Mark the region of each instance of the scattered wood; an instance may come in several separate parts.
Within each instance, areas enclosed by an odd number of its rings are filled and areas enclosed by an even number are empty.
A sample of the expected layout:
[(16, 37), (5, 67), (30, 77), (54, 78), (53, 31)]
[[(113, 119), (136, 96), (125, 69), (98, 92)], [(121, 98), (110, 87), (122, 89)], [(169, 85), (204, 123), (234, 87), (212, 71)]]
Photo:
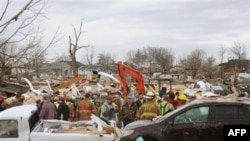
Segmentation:
[(84, 77), (83, 76), (80, 76), (76, 77), (67, 81), (62, 84), (60, 84), (60, 85), (55, 87), (53, 90), (55, 92), (57, 92), (59, 89), (66, 88), (72, 85), (73, 84), (78, 82), (84, 79)]

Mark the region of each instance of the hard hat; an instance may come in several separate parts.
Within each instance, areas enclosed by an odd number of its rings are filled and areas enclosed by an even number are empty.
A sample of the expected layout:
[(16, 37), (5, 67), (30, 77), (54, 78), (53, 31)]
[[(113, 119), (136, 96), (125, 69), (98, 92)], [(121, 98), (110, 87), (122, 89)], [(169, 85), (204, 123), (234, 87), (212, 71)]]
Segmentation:
[(181, 100), (186, 101), (187, 100), (187, 96), (185, 94), (181, 94), (178, 96), (178, 100)]
[(150, 92), (147, 92), (145, 96), (144, 97), (144, 98), (149, 99), (151, 99), (155, 97), (155, 94), (153, 92), (149, 91)]

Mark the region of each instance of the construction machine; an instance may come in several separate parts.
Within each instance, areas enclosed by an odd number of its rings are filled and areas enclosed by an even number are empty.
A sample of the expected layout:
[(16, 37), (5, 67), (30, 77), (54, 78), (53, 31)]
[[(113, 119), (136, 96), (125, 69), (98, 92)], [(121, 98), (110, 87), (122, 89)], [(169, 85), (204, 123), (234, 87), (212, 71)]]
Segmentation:
[(142, 76), (140, 72), (137, 70), (129, 66), (124, 65), (120, 60), (118, 63), (118, 73), (120, 77), (120, 85), (124, 95), (126, 96), (128, 94), (128, 90), (127, 79), (126, 80), (127, 75), (129, 75), (136, 80), (136, 87), (139, 93), (140, 94), (144, 95), (145, 91), (144, 81)]
[(167, 92), (171, 92), (172, 90), (172, 85), (173, 79), (169, 77), (161, 77), (157, 78), (150, 78), (148, 82), (149, 85), (152, 84), (152, 80), (153, 82), (157, 82), (156, 83), (158, 86), (157, 90), (158, 89), (159, 91), (158, 92), (160, 97), (162, 97), (162, 96), (167, 94)]

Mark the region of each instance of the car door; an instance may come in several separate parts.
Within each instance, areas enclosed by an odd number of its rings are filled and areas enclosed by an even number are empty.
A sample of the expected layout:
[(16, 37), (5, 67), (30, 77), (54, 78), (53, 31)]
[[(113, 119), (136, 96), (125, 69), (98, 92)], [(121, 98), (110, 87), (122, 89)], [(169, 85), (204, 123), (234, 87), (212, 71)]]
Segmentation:
[(214, 104), (212, 112), (212, 120), (211, 127), (212, 141), (220, 141), (224, 140), (224, 125), (236, 125), (249, 124), (250, 117), (250, 113), (246, 106), (243, 105), (245, 104), (237, 103), (217, 103), (215, 104)]
[(168, 130), (164, 133), (165, 140), (172, 141), (210, 141), (209, 134), (208, 129), (209, 131), (209, 111), (210, 107), (207, 103), (207, 105), (201, 105), (189, 108), (181, 111), (173, 116), (168, 126)]

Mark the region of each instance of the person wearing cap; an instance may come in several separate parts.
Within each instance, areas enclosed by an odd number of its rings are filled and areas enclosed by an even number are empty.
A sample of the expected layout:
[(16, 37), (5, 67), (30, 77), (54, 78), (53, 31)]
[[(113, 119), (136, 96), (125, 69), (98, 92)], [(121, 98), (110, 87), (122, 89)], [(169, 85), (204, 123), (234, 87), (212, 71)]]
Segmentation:
[(100, 117), (105, 120), (116, 120), (116, 111), (117, 113), (116, 109), (115, 104), (113, 104), (112, 98), (111, 96), (107, 96), (105, 101), (102, 105), (101, 108), (101, 112)]
[(157, 116), (161, 115), (161, 111), (159, 105), (154, 101), (155, 95), (153, 92), (149, 91), (149, 93), (148, 91), (144, 97), (146, 100), (146, 102), (141, 106), (137, 112), (136, 118), (139, 120), (145, 119), (148, 120), (152, 120), (152, 119), (157, 117)]
[(43, 95), (43, 102), (41, 104), (41, 110), (39, 114), (40, 119), (45, 119), (43, 120), (50, 119), (54, 119), (56, 118), (56, 114), (57, 114), (55, 106), (51, 101), (51, 96), (47, 94)]
[(134, 103), (132, 99), (133, 97), (131, 96), (127, 96), (126, 98), (125, 96), (125, 101), (126, 101), (124, 105), (122, 106), (121, 110), (118, 115), (119, 123), (123, 122), (124, 127), (125, 126), (130, 123), (134, 121), (135, 121), (136, 117), (137, 110), (138, 110), (137, 106), (135, 102)]
[(66, 105), (64, 97), (59, 97), (58, 101), (59, 103), (59, 105), (57, 111), (57, 119), (62, 120), (68, 121), (69, 119), (69, 107)]
[(90, 93), (86, 93), (85, 96), (85, 98), (77, 104), (76, 111), (76, 119), (77, 121), (86, 120), (91, 120), (91, 114), (95, 114), (96, 116), (96, 111), (97, 113), (95, 106), (93, 102), (91, 102), (91, 97)]
[(177, 108), (179, 108), (186, 104), (188, 99), (187, 100), (187, 96), (184, 94), (179, 94), (177, 98), (178, 103)]

